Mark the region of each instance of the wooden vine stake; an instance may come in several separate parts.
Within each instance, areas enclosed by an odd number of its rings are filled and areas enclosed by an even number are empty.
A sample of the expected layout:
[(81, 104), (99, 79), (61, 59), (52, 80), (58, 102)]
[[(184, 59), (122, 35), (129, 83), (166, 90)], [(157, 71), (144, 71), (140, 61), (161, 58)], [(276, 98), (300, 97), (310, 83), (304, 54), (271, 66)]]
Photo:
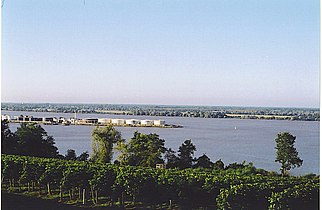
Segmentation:
[(47, 192), (49, 196), (51, 195), (50, 184), (51, 183), (47, 183)]
[(86, 191), (87, 190), (83, 189), (83, 205), (87, 204), (86, 203), (86, 194), (85, 196)]
[(60, 184), (60, 202), (62, 202), (62, 186)]

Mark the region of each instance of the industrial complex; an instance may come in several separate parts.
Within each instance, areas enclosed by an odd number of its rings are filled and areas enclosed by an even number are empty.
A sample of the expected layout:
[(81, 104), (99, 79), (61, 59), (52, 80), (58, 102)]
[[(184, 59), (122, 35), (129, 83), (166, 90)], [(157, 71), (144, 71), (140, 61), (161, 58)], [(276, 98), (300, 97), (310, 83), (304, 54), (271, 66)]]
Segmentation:
[(143, 127), (183, 127), (176, 125), (169, 125), (163, 120), (152, 120), (144, 119), (146, 120), (130, 119), (123, 119), (101, 118), (91, 118), (77, 119), (76, 117), (72, 117), (68, 119), (64, 117), (41, 117), (25, 116), (23, 115), (11, 117), (8, 115), (1, 115), (1, 120), (6, 120), (12, 123), (36, 123), (50, 125), (66, 125), (64, 126), (73, 125), (94, 125), (98, 126), (102, 125), (102, 126), (110, 124), (114, 126), (120, 126)]

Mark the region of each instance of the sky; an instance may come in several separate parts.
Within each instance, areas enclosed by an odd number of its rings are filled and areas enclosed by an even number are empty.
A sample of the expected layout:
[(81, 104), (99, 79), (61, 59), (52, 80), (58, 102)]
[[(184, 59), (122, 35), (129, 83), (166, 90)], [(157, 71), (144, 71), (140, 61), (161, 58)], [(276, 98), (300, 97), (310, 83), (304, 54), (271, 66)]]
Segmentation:
[(85, 103), (140, 104), (246, 106), (299, 107), (319, 107), (320, 17), (320, 6), (318, 0), (188, 0), (27, 0), (5, 0), (2, 8), (1, 97), (2, 102)]

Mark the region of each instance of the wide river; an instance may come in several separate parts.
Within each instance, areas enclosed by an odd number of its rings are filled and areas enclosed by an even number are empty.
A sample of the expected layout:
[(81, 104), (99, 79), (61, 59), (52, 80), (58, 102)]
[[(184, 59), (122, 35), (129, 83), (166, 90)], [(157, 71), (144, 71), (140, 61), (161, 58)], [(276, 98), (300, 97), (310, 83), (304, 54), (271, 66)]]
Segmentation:
[[(165, 120), (167, 124), (173, 124), (185, 126), (182, 128), (155, 128), (115, 127), (122, 133), (122, 137), (128, 140), (133, 136), (133, 132), (137, 130), (142, 133), (157, 133), (165, 142), (166, 147), (171, 148), (176, 151), (184, 140), (191, 139), (196, 148), (195, 157), (205, 154), (214, 162), (220, 158), (227, 165), (234, 162), (253, 162), (256, 167), (274, 171), (279, 171), (280, 164), (275, 162), (276, 153), (275, 144), (275, 140), (277, 133), (286, 131), (296, 136), (296, 141), (295, 146), (303, 163), (302, 167), (291, 170), (291, 174), (300, 175), (311, 173), (320, 174), (319, 169), (320, 129), (319, 122), (274, 120), (220, 119), (194, 118), (172, 117), (136, 116), (115, 115), (101, 114), (77, 114), (77, 118), (103, 118), (144, 119), (158, 119)], [(91, 152), (91, 132), (94, 126), (80, 126), (42, 125), (49, 135), (53, 136), (60, 153), (65, 154), (68, 149), (74, 149), (79, 154), (85, 151)], [(3, 110), (1, 114), (6, 114), (11, 116), (26, 115), (37, 117), (45, 117), (47, 116), (71, 118), (75, 114), (67, 113), (20, 112), (8, 111)], [(19, 124), (10, 124), (10, 130), (15, 131)]]

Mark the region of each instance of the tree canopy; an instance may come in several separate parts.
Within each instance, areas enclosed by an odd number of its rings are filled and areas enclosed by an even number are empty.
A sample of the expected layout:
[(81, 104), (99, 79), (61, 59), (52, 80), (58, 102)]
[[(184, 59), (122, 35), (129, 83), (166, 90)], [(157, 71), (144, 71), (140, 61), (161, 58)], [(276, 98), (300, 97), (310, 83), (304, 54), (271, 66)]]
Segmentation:
[(76, 160), (77, 159), (75, 150), (71, 149), (68, 149), (66, 153), (65, 158), (67, 160)]
[(109, 163), (110, 163), (113, 157), (113, 148), (114, 144), (119, 143), (123, 141), (121, 135), (121, 133), (115, 129), (112, 125), (108, 125), (104, 127), (97, 127), (93, 129), (92, 134), (92, 153), (91, 160), (100, 162)]
[(17, 139), (14, 133), (12, 133), (9, 127), (9, 122), (6, 120), (2, 120), (1, 123), (1, 150), (3, 154), (18, 154), (17, 151), (18, 144), (17, 143)]
[(196, 165), (195, 163), (194, 167), (199, 168), (213, 168), (214, 163), (212, 162), (211, 161), (209, 157), (205, 154), (203, 154), (203, 155), (196, 159)]
[(277, 149), (276, 154), (276, 158), (275, 162), (281, 163), (281, 174), (286, 175), (288, 170), (289, 171), (291, 168), (300, 167), (304, 161), (299, 158), (298, 153), (294, 145), (295, 143), (296, 136), (291, 135), (289, 132), (285, 132), (277, 134), (277, 138), (275, 139), (276, 143), (276, 145), (275, 149)]
[(166, 148), (164, 146), (165, 141), (159, 138), (159, 135), (154, 133), (146, 134), (139, 133), (138, 131), (134, 131), (134, 136), (130, 139), (128, 143), (123, 145), (120, 149), (122, 153), (120, 157), (120, 161), (122, 165), (142, 166), (155, 167), (156, 164), (161, 163), (165, 163), (161, 156), (166, 152)]
[(178, 153), (179, 159), (179, 168), (182, 169), (186, 168), (190, 168), (193, 166), (193, 162), (196, 160), (193, 157), (194, 153), (196, 150), (196, 149), (195, 145), (190, 141), (192, 140), (185, 140), (183, 144), (179, 147)]
[(58, 157), (59, 153), (58, 154), (58, 149), (55, 145), (55, 142), (53, 137), (48, 135), (46, 131), (39, 125), (30, 123), (22, 123), (15, 133), (17, 140), (18, 145), (17, 152), (18, 154), (23, 155), (39, 157)]

